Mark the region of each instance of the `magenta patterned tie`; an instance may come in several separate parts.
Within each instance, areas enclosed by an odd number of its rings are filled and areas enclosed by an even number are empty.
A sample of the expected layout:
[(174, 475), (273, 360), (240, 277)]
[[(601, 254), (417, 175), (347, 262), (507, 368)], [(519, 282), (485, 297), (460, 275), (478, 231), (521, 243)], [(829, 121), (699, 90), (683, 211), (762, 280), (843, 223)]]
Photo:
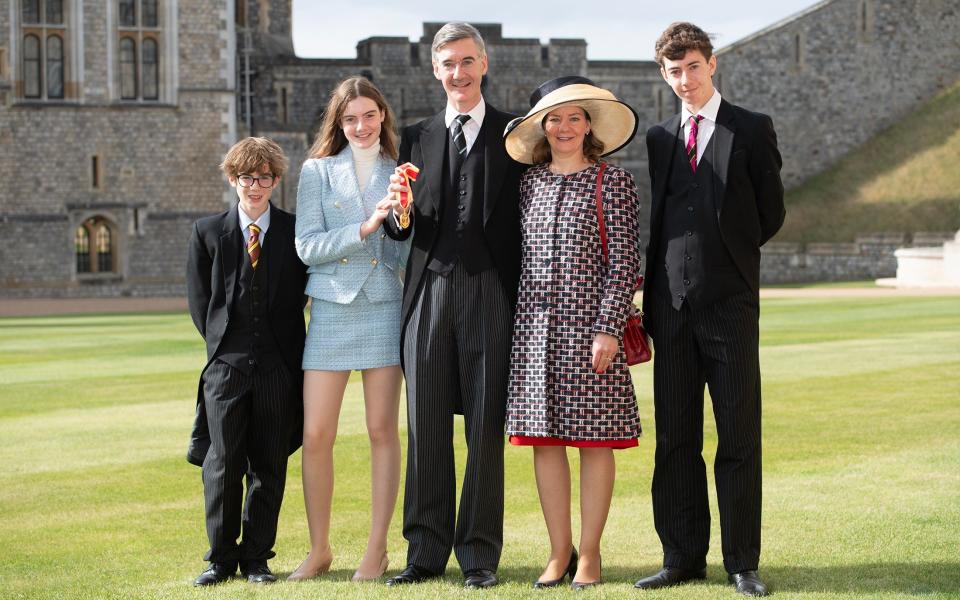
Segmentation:
[(696, 172), (697, 166), (697, 140), (699, 125), (700, 121), (705, 117), (702, 115), (690, 116), (691, 125), (686, 147), (686, 151), (689, 163), (693, 172)]

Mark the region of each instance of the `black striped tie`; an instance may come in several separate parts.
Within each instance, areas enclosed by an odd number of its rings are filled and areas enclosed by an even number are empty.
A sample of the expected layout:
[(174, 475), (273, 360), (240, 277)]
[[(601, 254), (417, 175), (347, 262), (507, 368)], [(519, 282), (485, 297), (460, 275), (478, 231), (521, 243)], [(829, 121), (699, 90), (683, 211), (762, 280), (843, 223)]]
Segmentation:
[(467, 151), (467, 146), (463, 125), (465, 123), (471, 118), (469, 114), (459, 114), (451, 124), (451, 129), (452, 139), (461, 161), (466, 157)]

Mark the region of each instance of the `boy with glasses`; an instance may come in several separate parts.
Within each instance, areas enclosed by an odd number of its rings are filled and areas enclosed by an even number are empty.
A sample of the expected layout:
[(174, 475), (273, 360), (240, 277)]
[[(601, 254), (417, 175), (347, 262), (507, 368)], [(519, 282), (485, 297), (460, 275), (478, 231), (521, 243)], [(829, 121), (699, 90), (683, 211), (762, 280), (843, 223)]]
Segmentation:
[(276, 536), (278, 517), (284, 490), (288, 455), (299, 447), (302, 430), (302, 356), (305, 334), (303, 314), (306, 272), (294, 249), (294, 216), (270, 204), (270, 196), (288, 167), (282, 148), (268, 139), (247, 137), (228, 151), (221, 166), (240, 201), (226, 212), (196, 221), (188, 248), (187, 281), (190, 315), (206, 344), (208, 361), (200, 377), (196, 415), (187, 461), (202, 467), (207, 531), (210, 547), (205, 557), (211, 564), (195, 581), (196, 586), (216, 585), (232, 577), (238, 568), (251, 583), (269, 583), (276, 580), (267, 565)]

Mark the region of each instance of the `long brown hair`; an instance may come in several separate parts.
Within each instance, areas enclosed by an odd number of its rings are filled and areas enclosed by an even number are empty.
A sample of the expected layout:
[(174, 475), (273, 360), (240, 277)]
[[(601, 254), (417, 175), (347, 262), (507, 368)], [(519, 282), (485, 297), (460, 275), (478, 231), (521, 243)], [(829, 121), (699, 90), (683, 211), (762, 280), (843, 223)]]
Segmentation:
[(365, 97), (373, 100), (384, 115), (380, 134), (381, 154), (396, 161), (398, 154), (394, 115), (384, 96), (376, 86), (365, 77), (355, 76), (342, 81), (333, 91), (324, 113), (323, 119), (315, 141), (309, 152), (309, 158), (321, 158), (338, 154), (349, 143), (341, 127), (341, 120), (349, 102), (359, 97)]

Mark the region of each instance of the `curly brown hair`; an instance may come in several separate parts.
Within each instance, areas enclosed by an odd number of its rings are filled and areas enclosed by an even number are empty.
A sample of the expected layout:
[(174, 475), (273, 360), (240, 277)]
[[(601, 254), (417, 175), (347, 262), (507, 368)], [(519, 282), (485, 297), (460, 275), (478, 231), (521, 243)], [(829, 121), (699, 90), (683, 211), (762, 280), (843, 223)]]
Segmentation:
[(262, 166), (267, 165), (269, 173), (279, 178), (284, 175), (288, 166), (288, 161), (281, 147), (272, 140), (262, 137), (248, 137), (241, 140), (231, 147), (225, 156), (220, 166), (223, 173), (229, 177), (234, 178), (241, 174), (249, 174), (257, 172)]
[(384, 115), (380, 134), (381, 154), (396, 161), (398, 154), (394, 115), (382, 92), (365, 77), (355, 76), (342, 81), (333, 91), (325, 111), (320, 129), (308, 154), (309, 158), (321, 158), (338, 154), (348, 143), (341, 125), (341, 120), (349, 102), (359, 97), (365, 97), (373, 100)]
[(679, 60), (690, 50), (699, 50), (707, 61), (713, 56), (713, 47), (709, 35), (699, 27), (689, 22), (674, 22), (660, 35), (655, 44), (655, 60), (662, 68), (664, 64), (664, 59)]

